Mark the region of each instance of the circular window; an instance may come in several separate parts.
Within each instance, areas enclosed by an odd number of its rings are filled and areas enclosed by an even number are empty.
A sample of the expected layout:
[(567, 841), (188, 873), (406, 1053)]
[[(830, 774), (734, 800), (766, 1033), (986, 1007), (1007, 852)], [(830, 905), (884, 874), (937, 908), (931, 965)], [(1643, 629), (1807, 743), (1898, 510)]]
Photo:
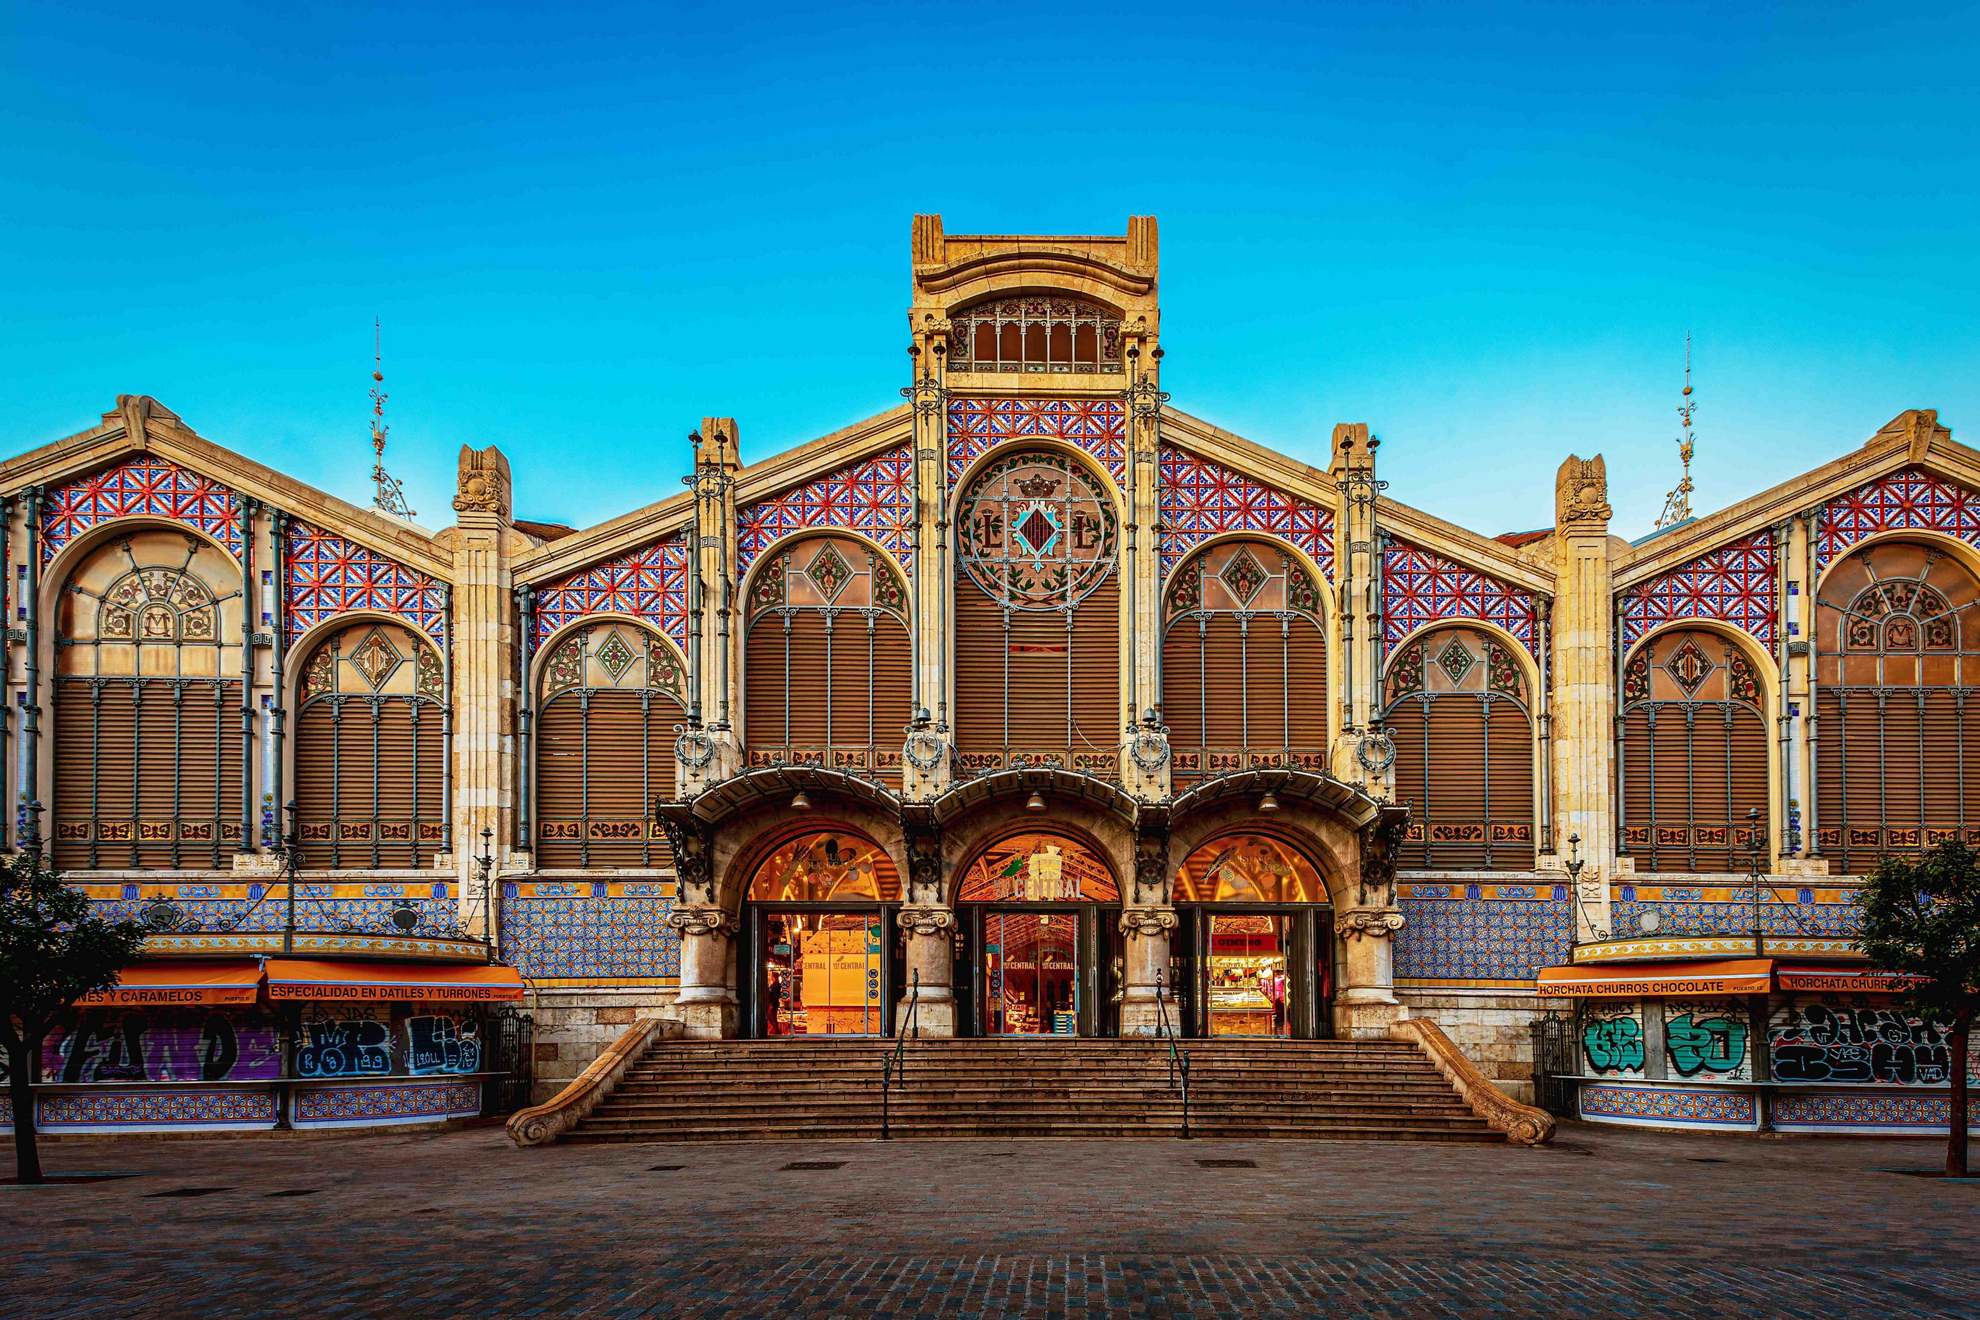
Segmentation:
[(1118, 520), (1111, 498), (1085, 467), (1064, 455), (1026, 452), (994, 461), (968, 488), (960, 504), (960, 555), (964, 570), (991, 597), (1016, 610), (1063, 609), (1081, 600), (1105, 579), (1117, 554)]

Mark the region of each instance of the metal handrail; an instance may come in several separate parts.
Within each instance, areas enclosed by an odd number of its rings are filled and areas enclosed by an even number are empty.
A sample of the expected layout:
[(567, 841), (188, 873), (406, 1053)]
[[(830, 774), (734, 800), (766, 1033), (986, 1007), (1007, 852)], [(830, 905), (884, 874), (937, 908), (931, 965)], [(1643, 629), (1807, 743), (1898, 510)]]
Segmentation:
[(1156, 974), (1159, 1034), (1167, 1037), (1169, 1049), (1169, 1085), (1176, 1088), (1179, 1074), (1182, 1106), (1182, 1139), (1191, 1139), (1189, 1090), (1190, 1058), (1188, 1052), (1177, 1049), (1177, 1037), (1166, 1010), (1167, 999), (1163, 982), (1163, 970), (1158, 968)]
[(911, 974), (911, 988), (907, 1017), (893, 1049), (883, 1057), (882, 1100), (882, 1140), (890, 1140), (890, 1094), (893, 1083), (897, 1079), (904, 1083), (905, 1055), (905, 1043), (910, 1029), (918, 1040), (919, 971), (915, 969)]

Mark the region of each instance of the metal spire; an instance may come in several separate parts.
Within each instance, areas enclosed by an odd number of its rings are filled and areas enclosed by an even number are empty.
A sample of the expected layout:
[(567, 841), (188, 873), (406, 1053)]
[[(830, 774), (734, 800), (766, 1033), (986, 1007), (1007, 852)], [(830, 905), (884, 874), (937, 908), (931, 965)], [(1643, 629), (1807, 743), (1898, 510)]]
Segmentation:
[(371, 425), (374, 466), (372, 472), (375, 487), (374, 508), (385, 515), (411, 521), (415, 515), (408, 505), (401, 483), (386, 472), (383, 462), (388, 427), (384, 420), (384, 406), (388, 396), (382, 389), (382, 331), (380, 322), (374, 319), (375, 355), (374, 384), (370, 392), (374, 405)]
[(1669, 493), (1662, 513), (1654, 525), (1659, 530), (1687, 521), (1693, 517), (1689, 498), (1694, 489), (1689, 469), (1694, 452), (1695, 438), (1692, 427), (1693, 414), (1696, 406), (1691, 383), (1691, 336), (1687, 333), (1685, 379), (1678, 411), (1684, 432), (1678, 440), (1683, 475), (1677, 486)]

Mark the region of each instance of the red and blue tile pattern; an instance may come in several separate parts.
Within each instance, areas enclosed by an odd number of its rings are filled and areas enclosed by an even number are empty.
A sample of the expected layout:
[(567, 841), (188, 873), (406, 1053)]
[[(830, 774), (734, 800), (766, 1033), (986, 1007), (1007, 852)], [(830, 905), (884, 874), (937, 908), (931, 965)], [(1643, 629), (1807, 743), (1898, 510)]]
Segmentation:
[(1537, 655), (1536, 638), (1537, 606), (1532, 595), (1479, 570), (1458, 563), (1427, 549), (1396, 541), (1387, 548), (1383, 562), (1383, 612), (1386, 643), (1393, 647), (1422, 625), (1443, 620), (1478, 620), (1499, 625)]
[(738, 571), (743, 571), (777, 540), (791, 533), (811, 528), (852, 530), (870, 537), (887, 550), (904, 569), (912, 565), (915, 514), (913, 448), (907, 443), (738, 509)]
[(240, 507), (232, 491), (198, 474), (152, 455), (139, 455), (44, 492), (41, 523), (43, 563), (76, 536), (101, 523), (124, 517), (158, 518), (185, 523), (218, 540), (239, 559), (243, 545)]
[(1824, 567), (1857, 542), (1877, 532), (1901, 529), (1933, 530), (1955, 536), (1970, 543), (1980, 544), (1980, 495), (1945, 480), (1908, 467), (1858, 487), (1828, 502), (1823, 508), (1818, 539), (1818, 564)]
[(1623, 641), (1631, 645), (1661, 625), (1682, 620), (1705, 619), (1722, 621), (1741, 628), (1769, 648), (1776, 640), (1777, 567), (1773, 534), (1765, 529), (1710, 552), (1632, 589), (1624, 599)]
[(321, 622), (351, 611), (375, 611), (398, 616), (444, 645), (444, 586), (438, 579), (386, 557), (333, 532), (299, 521), (290, 523), (286, 550), (287, 636), (291, 643)]
[(1190, 548), (1213, 536), (1238, 531), (1260, 532), (1284, 537), (1311, 557), (1330, 580), (1333, 575), (1334, 519), (1331, 510), (1265, 484), (1249, 476), (1172, 446), (1163, 446), (1160, 459), (1162, 484), (1160, 498), (1162, 569), (1165, 577)]
[(594, 564), (537, 588), (534, 643), (539, 648), (557, 630), (586, 616), (602, 613), (622, 613), (651, 623), (684, 648), (687, 643), (688, 532), (683, 530), (602, 563)]
[(1119, 399), (1004, 398), (955, 398), (949, 402), (947, 418), (947, 463), (950, 482), (958, 482), (975, 458), (1008, 439), (1049, 438), (1070, 442), (1098, 460), (1112, 475), (1118, 487), (1127, 484), (1127, 443), (1125, 406)]

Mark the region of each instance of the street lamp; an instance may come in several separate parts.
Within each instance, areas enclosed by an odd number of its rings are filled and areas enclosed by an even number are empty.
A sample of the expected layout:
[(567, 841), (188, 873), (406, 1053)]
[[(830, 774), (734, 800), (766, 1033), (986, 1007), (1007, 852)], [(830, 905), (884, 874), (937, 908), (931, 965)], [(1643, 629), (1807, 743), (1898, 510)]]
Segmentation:
[(297, 875), (302, 853), (297, 825), (298, 803), (292, 798), (286, 805), (287, 827), (279, 842), (279, 850), (283, 860), (283, 871), (285, 883), (285, 908), (284, 953), (293, 954), (296, 928), (296, 901)]
[(1579, 877), (1587, 862), (1579, 857), (1578, 852), (1580, 841), (1578, 832), (1570, 834), (1567, 841), (1570, 848), (1570, 857), (1563, 865), (1570, 878), (1570, 890), (1572, 898), (1570, 917), (1570, 949), (1577, 947), (1579, 942), (1579, 918), (1581, 907), (1581, 897), (1579, 887)]
[(480, 834), (483, 846), (480, 855), (474, 858), (478, 872), (478, 880), (482, 906), (484, 927), (483, 940), (485, 952), (492, 962), (495, 936), (495, 902), (490, 880), (494, 859), (492, 852), (493, 829), (485, 825)]

